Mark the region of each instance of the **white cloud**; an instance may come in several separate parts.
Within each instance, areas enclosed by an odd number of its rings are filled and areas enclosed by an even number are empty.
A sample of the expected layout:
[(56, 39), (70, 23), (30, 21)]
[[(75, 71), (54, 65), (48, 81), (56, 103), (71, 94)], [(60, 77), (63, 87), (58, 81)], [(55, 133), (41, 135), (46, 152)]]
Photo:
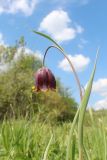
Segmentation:
[[(72, 21), (68, 15), (68, 13), (60, 9), (59, 10), (55, 10), (51, 12), (45, 17), (43, 19), (41, 23), (40, 24), (39, 30), (41, 31), (45, 31), (50, 34), (51, 34), (52, 37), (56, 40), (60, 42), (68, 40), (70, 40), (74, 39), (77, 35), (78, 34), (83, 32), (83, 28), (79, 25), (74, 26), (73, 22)], [(72, 27), (71, 25), (72, 23)]]
[(93, 83), (92, 92), (95, 93), (100, 96), (103, 97), (101, 100), (99, 100), (93, 105), (95, 110), (103, 109), (107, 109), (107, 78), (103, 78), (99, 79)]
[(85, 5), (89, 3), (89, 0), (81, 0), (80, 4), (81, 3), (83, 5)]
[(41, 61), (43, 58), (43, 56), (40, 51), (36, 50), (37, 51), (32, 51), (31, 49), (27, 48), (25, 48), (25, 54), (31, 55), (30, 54), (36, 57), (37, 59), (38, 57)]
[(71, 3), (76, 3), (81, 5), (85, 5), (89, 3), (90, 0), (71, 0)]
[(82, 44), (87, 44), (88, 42), (86, 39), (82, 38), (80, 40)]
[(92, 91), (102, 96), (107, 96), (107, 78), (101, 78), (103, 79), (98, 79), (97, 81), (93, 83), (93, 90)]
[[(5, 70), (9, 67), (9, 66), (8, 62), (6, 65), (5, 62), (5, 55), (4, 54), (0, 54), (0, 71)], [(4, 46), (5, 48), (7, 45), (4, 40), (4, 37), (2, 33), (0, 33), (0, 45)]]
[(14, 14), (20, 12), (24, 13), (26, 16), (30, 16), (33, 12), (37, 4), (38, 0), (0, 0), (0, 14), (5, 13), (9, 13)]
[(7, 70), (9, 67), (10, 69), (10, 64), (9, 63), (3, 64), (0, 63), (0, 72), (8, 71)]
[(79, 42), (78, 46), (80, 49), (84, 48), (84, 47), (88, 42), (86, 39), (82, 38), (80, 40), (80, 44)]
[(4, 41), (4, 37), (2, 33), (0, 33), (0, 45), (4, 45), (5, 44)]
[(78, 48), (83, 49), (84, 47), (84, 45), (82, 44), (78, 44)]
[(98, 101), (94, 104), (94, 109), (97, 110), (103, 109), (107, 109), (107, 98), (103, 99), (102, 99)]
[[(84, 70), (90, 62), (90, 59), (89, 58), (82, 55), (82, 54), (78, 54), (73, 56), (72, 55), (68, 55), (69, 60), (70, 59), (76, 70), (77, 71), (79, 72)], [(58, 66), (60, 66), (58, 67), (65, 71), (69, 71), (67, 72), (71, 71), (70, 65), (69, 64), (67, 60), (66, 59), (65, 57), (62, 61), (60, 61)]]
[(88, 4), (90, 0), (60, 0), (62, 1), (56, 0), (50, 0), (53, 2), (58, 3), (58, 2), (62, 5), (66, 5), (75, 4), (75, 3), (79, 5), (87, 5)]
[(81, 25), (76, 25), (76, 27), (77, 33), (81, 33), (80, 34), (84, 31), (83, 27), (79, 26)]
[[(43, 56), (40, 51), (33, 51), (29, 48), (25, 47), (24, 49), (24, 53), (23, 51), (24, 55), (32, 55), (41, 60), (43, 59)], [(19, 59), (22, 54), (22, 47), (20, 47), (15, 54), (13, 61), (14, 59), (14, 61), (18, 60), (18, 57)]]
[[(14, 62), (18, 60), (22, 54), (22, 49), (21, 47), (20, 47), (15, 54), (13, 58), (10, 62), (6, 62), (6, 58), (5, 60), (6, 56), (5, 53), (2, 53), (0, 56), (0, 72), (6, 71), (12, 67)], [(25, 52), (23, 52), (24, 55), (32, 55), (41, 60), (43, 59), (43, 55), (39, 52), (41, 51), (35, 51), (35, 52), (28, 48), (25, 48)]]

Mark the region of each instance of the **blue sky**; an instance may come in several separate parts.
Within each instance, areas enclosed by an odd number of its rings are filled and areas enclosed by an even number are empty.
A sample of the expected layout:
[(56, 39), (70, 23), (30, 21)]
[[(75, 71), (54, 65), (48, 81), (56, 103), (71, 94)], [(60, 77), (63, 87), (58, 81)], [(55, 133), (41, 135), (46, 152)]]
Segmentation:
[[(103, 108), (107, 108), (107, 74), (106, 70), (107, 66), (107, 47), (106, 43), (107, 35), (107, 2), (103, 0), (61, 0), (63, 1), (55, 0), (4, 0), (0, 0), (0, 43), (3, 44), (14, 45), (16, 40), (23, 35), (27, 43), (26, 47), (33, 51), (43, 55), (45, 50), (51, 43), (47, 40), (39, 36), (32, 33), (32, 29), (34, 29), (48, 34), (54, 38), (65, 50), (72, 61), (76, 69), (82, 85), (85, 86), (90, 76), (93, 66), (97, 48), (100, 46), (100, 55), (93, 87), (93, 92), (90, 101), (90, 105), (96, 109)], [(55, 75), (61, 79), (62, 84), (70, 88), (74, 97), (79, 101), (79, 96), (75, 81), (72, 73), (67, 62), (61, 54), (56, 50), (54, 49), (49, 51), (46, 61), (47, 66), (52, 70)]]

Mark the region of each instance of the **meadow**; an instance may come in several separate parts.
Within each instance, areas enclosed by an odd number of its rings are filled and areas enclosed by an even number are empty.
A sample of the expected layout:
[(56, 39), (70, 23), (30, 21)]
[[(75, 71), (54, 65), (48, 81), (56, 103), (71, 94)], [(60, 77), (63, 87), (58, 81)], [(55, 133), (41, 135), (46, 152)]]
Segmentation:
[[(56, 83), (57, 87), (56, 92), (51, 91), (45, 92), (36, 92), (32, 90), (32, 85), (33, 87), (35, 82), (34, 73), (40, 68), (44, 65), (44, 60), (42, 64), (42, 62), (38, 57), (31, 53), (26, 53), (24, 37), (21, 37), (17, 45), (13, 46), (0, 46), (0, 62), (5, 65), (4, 70), (0, 72), (0, 160), (79, 160), (107, 160), (107, 123), (106, 125), (107, 117), (107, 111), (105, 110), (95, 111), (90, 109), (86, 110), (92, 87), (96, 66), (97, 58), (90, 78), (87, 87), (83, 93), (80, 85), (79, 80), (74, 69), (74, 74), (77, 81), (78, 88), (80, 89), (80, 96), (81, 100), (80, 104), (77, 103), (69, 89), (63, 86), (59, 78), (56, 79)], [(63, 53), (63, 55), (67, 58), (65, 53), (63, 49), (54, 41), (49, 37), (48, 38), (55, 44), (54, 48), (56, 48)], [(52, 82), (48, 82), (48, 87), (51, 87)], [(71, 62), (69, 60), (71, 67), (73, 67)], [(52, 47), (51, 45), (47, 50)], [(44, 67), (41, 69), (44, 70)], [(43, 34), (40, 35), (44, 36)]]
[[(64, 160), (66, 159), (66, 155), (67, 143), (69, 135), (69, 131), (72, 124), (70, 122), (66, 122), (61, 124), (57, 124), (42, 123), (38, 122), (38, 118), (34, 116), (31, 120), (24, 119), (20, 117), (19, 119), (4, 120), (0, 125), (0, 160)], [(97, 112), (89, 111), (91, 112), (87, 112), (87, 115), (85, 119), (84, 130), (84, 141), (86, 148), (86, 150), (90, 160), (107, 160), (107, 125), (106, 123), (107, 119), (105, 111)], [(72, 142), (73, 144), (73, 148), (71, 148), (71, 160), (77, 160), (78, 158), (78, 150), (77, 146), (78, 142), (77, 130), (75, 127), (74, 137)]]

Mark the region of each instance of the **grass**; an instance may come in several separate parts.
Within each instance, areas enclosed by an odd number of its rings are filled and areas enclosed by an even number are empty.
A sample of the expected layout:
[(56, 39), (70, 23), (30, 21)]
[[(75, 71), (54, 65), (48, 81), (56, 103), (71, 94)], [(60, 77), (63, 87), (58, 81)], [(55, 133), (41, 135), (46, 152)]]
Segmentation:
[[(66, 159), (66, 155), (67, 141), (68, 140), (71, 123), (64, 123), (61, 125), (55, 125), (53, 126), (49, 124), (42, 124), (37, 121), (35, 117), (31, 119), (33, 120), (28, 120), (24, 119), (14, 120), (14, 119), (6, 121), (6, 120), (1, 123), (0, 128), (0, 160), (64, 160)], [(84, 138), (85, 148), (90, 160), (107, 160), (107, 123), (106, 125), (107, 120), (106, 115), (104, 112), (92, 114), (90, 111), (90, 115), (88, 114), (87, 118), (84, 125)], [(74, 158), (76, 160), (78, 159), (78, 138), (77, 129), (75, 129), (74, 136), (72, 143), (73, 143), (73, 147), (71, 151), (71, 160)]]
[[(75, 140), (74, 135), (73, 135), (76, 124), (78, 118), (78, 138), (77, 136), (78, 142), (79, 156), (79, 160), (83, 160), (84, 158), (84, 152), (86, 157), (89, 160), (90, 158), (90, 157), (86, 149), (84, 142), (84, 132), (83, 128), (84, 120), (85, 115), (87, 106), (90, 96), (92, 88), (94, 77), (95, 75), (97, 62), (99, 54), (99, 48), (97, 49), (96, 58), (92, 72), (86, 88), (84, 94), (82, 93), (81, 84), (77, 74), (74, 66), (62, 47), (59, 46), (52, 38), (47, 35), (40, 32), (38, 32), (34, 31), (34, 33), (38, 34), (54, 43), (56, 45), (52, 45), (47, 48), (44, 55), (43, 61), (43, 65), (44, 67), (45, 58), (49, 49), (52, 48), (57, 48), (63, 55), (69, 63), (74, 75), (80, 94), (81, 103), (79, 104), (79, 108), (76, 114), (71, 127), (69, 135), (69, 140), (67, 144), (67, 147), (66, 160), (70, 160), (70, 159), (74, 160), (75, 158), (75, 153), (74, 155), (75, 149)], [(72, 150), (72, 154), (71, 155), (70, 150)], [(71, 142), (72, 139), (73, 145)]]

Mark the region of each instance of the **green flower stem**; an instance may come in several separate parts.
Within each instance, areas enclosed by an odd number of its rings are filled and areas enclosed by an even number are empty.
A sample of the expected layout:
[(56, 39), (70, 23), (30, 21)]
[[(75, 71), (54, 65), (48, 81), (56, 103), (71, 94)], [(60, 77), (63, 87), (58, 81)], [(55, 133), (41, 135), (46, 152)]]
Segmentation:
[[(80, 82), (78, 76), (72, 63), (68, 57), (64, 52), (65, 51), (57, 46), (49, 46), (46, 50), (44, 55), (43, 62), (43, 67), (45, 64), (45, 58), (49, 49), (52, 48), (57, 48), (64, 56), (68, 61), (71, 67), (72, 72), (73, 71), (75, 79), (77, 83), (80, 95), (81, 102), (82, 100), (82, 96), (83, 98), (82, 91), (82, 90)], [(71, 140), (73, 136), (74, 129), (76, 125), (79, 113), (79, 107), (74, 118), (71, 129), (70, 128), (70, 132), (67, 145), (66, 160), (70, 160), (71, 159), (70, 155), (71, 156), (70, 152), (71, 154)]]
[(45, 58), (49, 49), (51, 48), (55, 48), (59, 50), (64, 56), (68, 61), (73, 72), (75, 77), (75, 79), (77, 83), (80, 95), (80, 99), (82, 100), (82, 91), (80, 82), (77, 74), (73, 65), (71, 61), (65, 53), (63, 49), (62, 50), (60, 46), (60, 48), (54, 45), (53, 45), (51, 46), (50, 46), (46, 49), (43, 60), (43, 67), (45, 64)]

